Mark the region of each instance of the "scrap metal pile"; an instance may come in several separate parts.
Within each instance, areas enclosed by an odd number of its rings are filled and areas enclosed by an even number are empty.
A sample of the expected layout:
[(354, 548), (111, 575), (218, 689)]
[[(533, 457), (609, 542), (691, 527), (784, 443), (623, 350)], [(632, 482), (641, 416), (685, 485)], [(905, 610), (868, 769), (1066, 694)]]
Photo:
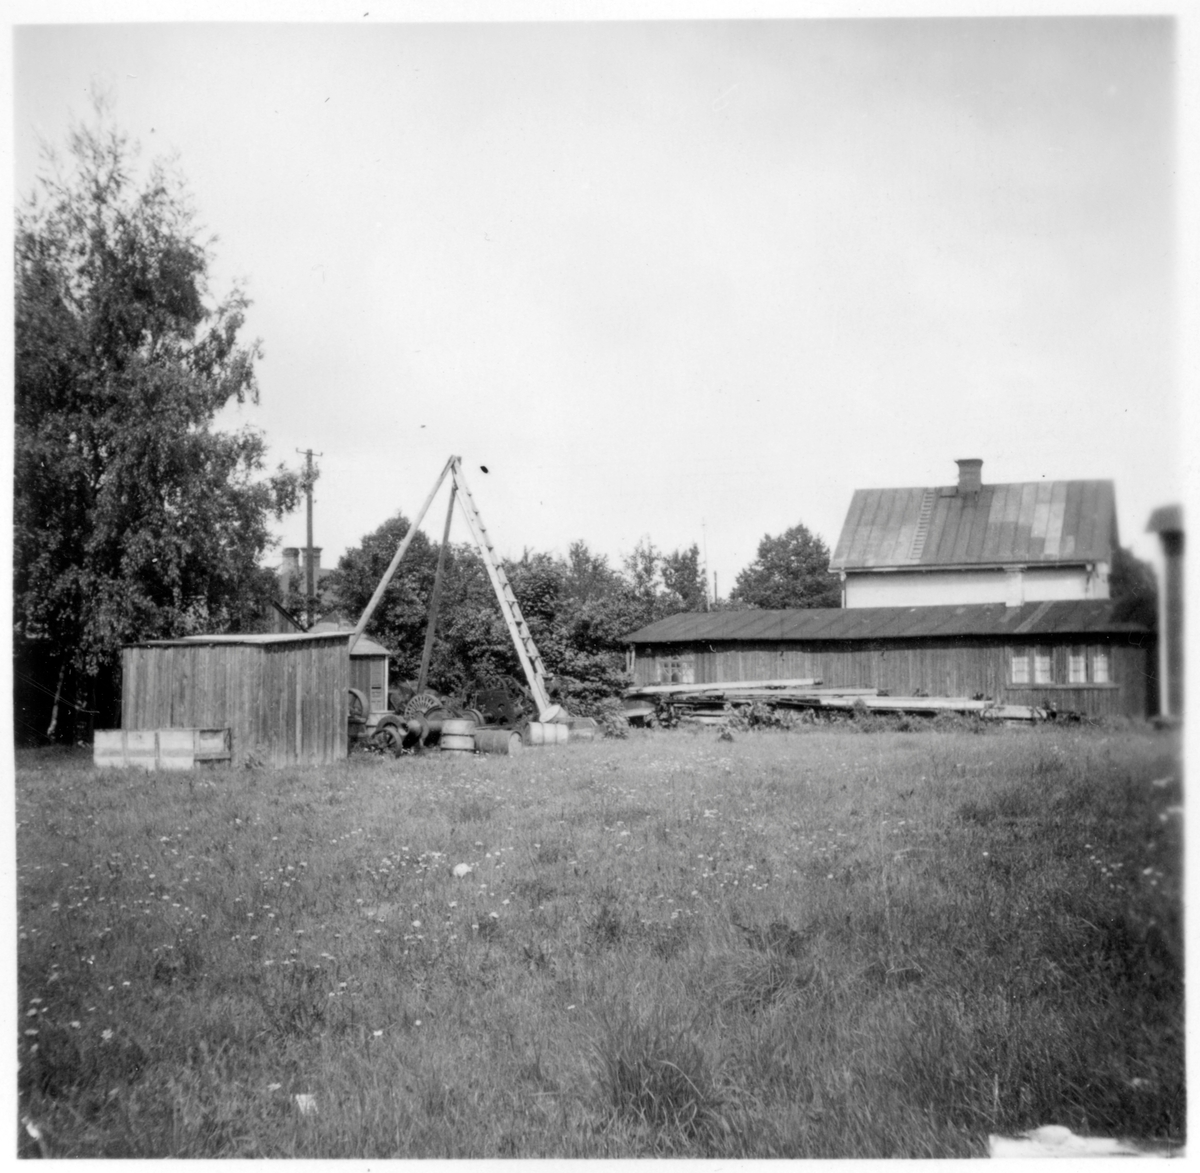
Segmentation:
[(875, 688), (824, 687), (820, 679), (792, 679), (684, 684), (637, 685), (624, 693), (625, 712), (632, 721), (647, 720), (668, 706), (679, 719), (715, 724), (725, 722), (731, 709), (757, 705), (798, 709), (838, 711), (862, 711), (932, 716), (943, 711), (1007, 721), (1032, 721), (1048, 719), (1055, 715), (1052, 711), (1025, 705), (1001, 704), (982, 698), (914, 696), (889, 696)]

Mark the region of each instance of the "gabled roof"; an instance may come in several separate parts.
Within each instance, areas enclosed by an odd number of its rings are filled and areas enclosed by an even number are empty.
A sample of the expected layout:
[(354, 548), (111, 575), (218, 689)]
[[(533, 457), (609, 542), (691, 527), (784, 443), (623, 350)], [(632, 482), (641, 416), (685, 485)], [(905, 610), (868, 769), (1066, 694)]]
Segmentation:
[(708, 642), (846, 641), (977, 636), (1027, 637), (1145, 632), (1140, 624), (1113, 620), (1113, 604), (1109, 599), (1027, 603), (1019, 607), (989, 604), (856, 608), (828, 608), (682, 613), (656, 622), (623, 637), (628, 644), (648, 644)]
[(1045, 565), (1109, 561), (1117, 541), (1114, 486), (1107, 480), (982, 484), (977, 491), (960, 491), (956, 486), (856, 490), (829, 567), (833, 570), (855, 571), (880, 569), (993, 566), (1006, 564)]

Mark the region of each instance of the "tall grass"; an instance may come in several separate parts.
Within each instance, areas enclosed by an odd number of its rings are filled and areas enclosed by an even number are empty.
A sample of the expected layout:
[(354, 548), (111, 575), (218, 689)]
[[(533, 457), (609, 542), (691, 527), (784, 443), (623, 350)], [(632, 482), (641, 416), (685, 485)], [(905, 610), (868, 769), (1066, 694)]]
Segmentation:
[(20, 758), (17, 781), (21, 1112), (23, 1152), (86, 1157), (936, 1157), (981, 1155), (988, 1134), (1062, 1122), (1077, 1131), (1181, 1143), (1184, 1138), (1180, 781), (1177, 743), (1166, 733), (1080, 729), (884, 732), (804, 728), (793, 732), (665, 732), (543, 749), (514, 758), (353, 759), (335, 768), (149, 775), (32, 754)]

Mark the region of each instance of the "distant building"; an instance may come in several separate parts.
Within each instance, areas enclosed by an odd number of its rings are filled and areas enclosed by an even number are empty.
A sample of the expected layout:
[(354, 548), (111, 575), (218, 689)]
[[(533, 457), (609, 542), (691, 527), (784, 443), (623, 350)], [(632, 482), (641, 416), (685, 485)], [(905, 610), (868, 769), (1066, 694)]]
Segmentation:
[(1164, 579), (1159, 592), (1160, 688), (1160, 711), (1164, 716), (1182, 717), (1184, 713), (1184, 660), (1183, 651), (1184, 629), (1184, 534), (1182, 508), (1178, 504), (1156, 508), (1149, 521), (1146, 531), (1159, 533), (1165, 562)]
[(1145, 716), (1154, 709), (1154, 637), (1138, 624), (1114, 621), (1112, 604), (1104, 599), (1031, 603), (1011, 608), (1002, 603), (936, 606), (734, 611), (677, 614), (628, 634), (635, 684), (728, 682), (779, 679), (818, 679), (827, 687), (878, 688), (892, 695), (975, 698), (1095, 716)]
[(843, 577), (843, 607), (779, 611), (751, 610), (674, 615), (629, 634), (630, 666), (638, 685), (816, 678), (828, 687), (876, 688), (897, 696), (973, 698), (1097, 716), (1147, 716), (1157, 708), (1155, 635), (1142, 624), (1117, 619), (1109, 595), (1109, 572), (1118, 543), (1114, 488), (1109, 480), (984, 485), (981, 460), (960, 460), (958, 483), (944, 487), (855, 491), (830, 567)]
[(982, 484), (982, 460), (960, 459), (958, 482), (950, 486), (855, 490), (829, 569), (842, 575), (844, 608), (999, 603), (1015, 607), (1026, 603), (1109, 598), (1108, 576), (1117, 542), (1115, 495), (1111, 480), (1047, 481), (1005, 484)]

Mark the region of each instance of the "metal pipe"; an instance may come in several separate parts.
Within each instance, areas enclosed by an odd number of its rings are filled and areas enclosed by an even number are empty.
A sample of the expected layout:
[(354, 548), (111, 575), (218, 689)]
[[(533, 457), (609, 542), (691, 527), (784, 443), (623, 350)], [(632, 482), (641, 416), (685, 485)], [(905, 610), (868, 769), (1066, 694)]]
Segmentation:
[(452, 477), (449, 503), (433, 586), (429, 616), (417, 683), (417, 694), (425, 691), (433, 646), (442, 590), (444, 568), (457, 489), (457, 484)]
[(367, 606), (359, 620), (349, 642), (349, 648), (352, 653), (370, 618), (391, 581), (400, 562), (407, 551), (433, 499), (445, 478), (458, 458), (452, 456), (446, 464), (401, 543)]

